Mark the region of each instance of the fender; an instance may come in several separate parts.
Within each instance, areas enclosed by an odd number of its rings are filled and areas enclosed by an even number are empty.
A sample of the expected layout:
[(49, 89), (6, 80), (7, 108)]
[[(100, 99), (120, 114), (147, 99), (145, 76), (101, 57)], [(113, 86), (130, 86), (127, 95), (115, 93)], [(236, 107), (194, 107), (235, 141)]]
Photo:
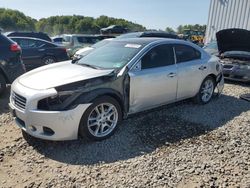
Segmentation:
[(125, 102), (127, 97), (122, 95), (121, 93), (113, 89), (109, 88), (99, 88), (101, 89), (96, 89), (86, 93), (82, 93), (81, 95), (77, 97), (77, 99), (72, 102), (68, 107), (69, 108), (75, 107), (75, 106), (79, 104), (90, 103), (95, 99), (101, 96), (107, 95), (108, 96), (112, 97), (117, 100), (118, 104), (119, 103), (123, 113), (124, 118), (128, 117), (127, 116), (127, 103)]

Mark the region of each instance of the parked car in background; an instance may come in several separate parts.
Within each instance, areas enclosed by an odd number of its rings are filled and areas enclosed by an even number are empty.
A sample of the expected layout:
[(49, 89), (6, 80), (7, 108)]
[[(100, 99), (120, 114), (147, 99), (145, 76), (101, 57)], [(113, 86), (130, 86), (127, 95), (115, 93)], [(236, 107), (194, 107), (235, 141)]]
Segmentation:
[[(216, 86), (221, 93), (223, 85), (222, 69), (217, 57), (212, 57), (196, 45), (185, 41), (172, 39), (154, 38), (133, 38), (129, 39), (112, 40), (107, 44), (94, 50), (82, 58), (78, 61), (70, 61), (46, 66), (36, 69), (21, 76), (11, 86), (10, 107), (15, 117), (17, 125), (24, 131), (35, 137), (51, 140), (66, 140), (77, 139), (78, 135), (84, 136), (94, 140), (102, 140), (112, 135), (123, 118), (135, 113), (188, 98), (194, 98), (197, 103), (202, 104), (208, 103), (212, 98)], [(22, 99), (23, 104), (17, 103), (18, 99)]]
[(128, 32), (128, 29), (121, 26), (115, 25), (111, 25), (111, 26), (104, 28), (100, 29), (100, 33), (103, 34), (122, 34)]
[(76, 52), (73, 57), (74, 60), (77, 60), (83, 57), (89, 53), (93, 50), (97, 48), (101, 47), (107, 44), (111, 41), (115, 39), (113, 38), (109, 38), (102, 40), (91, 46), (85, 47), (78, 50)]
[(9, 37), (27, 37), (36, 38), (44, 40), (51, 42), (52, 42), (51, 38), (45, 33), (41, 32), (20, 32), (14, 31), (16, 32), (10, 32), (6, 33), (6, 36)]
[(56, 37), (52, 37), (52, 42), (59, 45), (63, 45), (63, 37), (61, 36), (54, 36)]
[(79, 49), (83, 47), (90, 46), (101, 40), (101, 39), (97, 37), (99, 36), (91, 35), (73, 34), (64, 34), (66, 35), (62, 35), (63, 39), (63, 45), (68, 49), (68, 53), (70, 57), (73, 56), (75, 52)]
[(146, 37), (152, 37), (167, 38), (179, 39), (178, 35), (174, 34), (166, 33), (168, 32), (158, 31), (146, 31), (142, 32), (133, 32), (125, 34), (123, 34), (117, 37), (118, 38), (122, 39), (123, 38), (131, 38)]
[(218, 46), (219, 56), (223, 65), (223, 72), (225, 79), (233, 80), (237, 81), (250, 82), (250, 32), (249, 30), (239, 29), (226, 29), (220, 31), (216, 33), (217, 42)]
[(50, 42), (43, 40), (34, 38), (20, 37), (11, 37), (12, 41), (13, 40), (21, 46), (22, 50), (22, 58), (26, 68), (28, 71), (41, 66), (53, 63), (60, 61), (64, 61), (69, 59), (66, 49)]
[(21, 50), (20, 46), (16, 44), (16, 43), (5, 36), (1, 34), (0, 35), (0, 95), (4, 92), (6, 88), (6, 84), (10, 84), (19, 76), (25, 72), (25, 68), (22, 62), (21, 57)]

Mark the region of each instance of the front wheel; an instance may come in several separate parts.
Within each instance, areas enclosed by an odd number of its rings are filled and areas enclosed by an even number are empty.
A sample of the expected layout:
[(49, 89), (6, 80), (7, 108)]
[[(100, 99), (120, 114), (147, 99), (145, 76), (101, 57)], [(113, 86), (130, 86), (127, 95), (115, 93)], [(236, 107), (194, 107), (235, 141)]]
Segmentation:
[(195, 96), (194, 101), (199, 104), (207, 104), (211, 100), (214, 93), (215, 86), (215, 82), (213, 78), (210, 76), (208, 76), (202, 83), (199, 90), (198, 94)]
[(89, 139), (94, 140), (102, 140), (107, 138), (111, 136), (115, 131), (117, 127), (117, 126), (121, 120), (122, 114), (121, 109), (119, 103), (113, 98), (108, 96), (104, 96), (94, 100), (93, 103), (86, 111), (83, 115), (81, 121), (79, 129), (79, 133), (82, 137), (87, 136)]
[(43, 63), (46, 65), (51, 64), (56, 62), (55, 58), (50, 56), (45, 57), (43, 59)]

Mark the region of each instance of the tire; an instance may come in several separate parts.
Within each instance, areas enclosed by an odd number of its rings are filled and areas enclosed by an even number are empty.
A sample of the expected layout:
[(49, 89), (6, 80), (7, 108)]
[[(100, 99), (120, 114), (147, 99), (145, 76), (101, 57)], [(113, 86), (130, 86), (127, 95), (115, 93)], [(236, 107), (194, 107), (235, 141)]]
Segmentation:
[(4, 76), (0, 73), (0, 95), (4, 93), (6, 89), (6, 81)]
[(79, 127), (79, 135), (82, 137), (86, 137), (91, 140), (99, 141), (107, 138), (114, 134), (114, 133), (122, 119), (122, 113), (121, 108), (119, 104), (114, 98), (107, 96), (101, 96), (103, 97), (96, 98), (93, 102), (91, 106), (86, 110), (81, 119)]
[(42, 59), (43, 64), (47, 65), (50, 64), (57, 62), (55, 61), (57, 60), (53, 57), (51, 56), (47, 56)]
[(206, 104), (210, 102), (213, 96), (215, 87), (215, 81), (211, 76), (207, 76), (209, 77), (206, 77), (203, 81), (201, 85), (198, 93), (194, 98), (194, 102), (198, 104)]

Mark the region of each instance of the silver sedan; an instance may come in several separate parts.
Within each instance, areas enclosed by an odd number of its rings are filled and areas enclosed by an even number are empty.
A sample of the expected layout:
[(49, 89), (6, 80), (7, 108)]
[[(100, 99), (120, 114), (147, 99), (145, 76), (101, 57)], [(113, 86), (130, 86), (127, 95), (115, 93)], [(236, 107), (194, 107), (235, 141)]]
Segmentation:
[(136, 38), (132, 39), (122, 39), (111, 41), (107, 44), (94, 50), (77, 61), (67, 61), (42, 67), (29, 72), (20, 77), (13, 83), (11, 88), (10, 105), (11, 110), (16, 120), (17, 125), (25, 132), (35, 137), (50, 140), (68, 140), (77, 139), (79, 135), (95, 140), (102, 140), (112, 135), (122, 119), (127, 117), (128, 115), (185, 99), (189, 98), (193, 98), (196, 103), (205, 104), (211, 100), (216, 86), (221, 93), (224, 82), (222, 74), (222, 68), (217, 58), (212, 57), (199, 47), (191, 43), (185, 41), (173, 39), (149, 38)]

